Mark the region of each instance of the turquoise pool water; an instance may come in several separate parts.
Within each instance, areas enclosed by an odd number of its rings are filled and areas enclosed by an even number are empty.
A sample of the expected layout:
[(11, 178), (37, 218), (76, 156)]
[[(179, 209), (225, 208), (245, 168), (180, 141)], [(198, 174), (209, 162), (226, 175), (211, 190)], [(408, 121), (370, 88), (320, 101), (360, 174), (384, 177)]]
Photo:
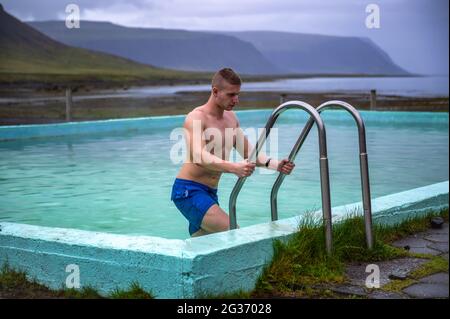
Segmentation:
[[(171, 130), (182, 125), (183, 116), (154, 119), (143, 129), (118, 132), (18, 140), (0, 142), (0, 220), (47, 226), (74, 228), (115, 233), (150, 235), (172, 238), (188, 238), (187, 223), (169, 200), (172, 182), (180, 166), (170, 161), (170, 150), (176, 142), (169, 139)], [(361, 112), (366, 124), (372, 198), (448, 180), (448, 113)], [(361, 200), (357, 133), (355, 124), (349, 115), (342, 111), (326, 111), (323, 116), (327, 131), (332, 207)], [(297, 158), (295, 171), (286, 180), (279, 191), (279, 218), (289, 217), (320, 208), (321, 201), (320, 192), (317, 132), (312, 130)], [(245, 226), (270, 221), (270, 189), (277, 176), (255, 173), (243, 187), (237, 203), (238, 224)], [(301, 111), (287, 111), (278, 125), (279, 157), (286, 157), (308, 117)], [(264, 126), (271, 111), (246, 111), (238, 113), (243, 128)], [(221, 206), (228, 210), (228, 197), (237, 178), (233, 175), (224, 175), (219, 186), (219, 199)]]

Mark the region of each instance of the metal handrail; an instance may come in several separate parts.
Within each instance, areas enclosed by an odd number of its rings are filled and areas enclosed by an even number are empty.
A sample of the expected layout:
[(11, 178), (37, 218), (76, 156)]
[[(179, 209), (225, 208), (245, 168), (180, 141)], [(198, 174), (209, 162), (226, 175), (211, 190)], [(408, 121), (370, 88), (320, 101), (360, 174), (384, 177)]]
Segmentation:
[[(331, 253), (332, 249), (332, 222), (329, 179), (329, 175), (326, 140), (326, 131), (322, 120), (319, 114), (313, 106), (301, 101), (289, 101), (278, 106), (272, 113), (265, 127), (265, 131), (261, 134), (255, 147), (252, 151), (249, 157), (250, 160), (254, 158), (257, 159), (260, 150), (270, 132), (271, 129), (277, 120), (280, 114), (289, 109), (297, 108), (307, 111), (311, 116), (310, 121), (317, 124), (319, 140), (320, 162), (321, 191), (322, 201), (323, 222), (325, 226), (326, 244), (327, 253)], [(240, 177), (236, 183), (230, 195), (229, 208), (230, 229), (234, 229), (237, 227), (236, 214), (236, 203), (237, 197), (247, 177)], [(289, 160), (294, 159), (297, 153), (292, 150)], [(293, 148), (296, 148), (300, 139), (299, 139)]]
[[(373, 249), (372, 221), (370, 189), (368, 167), (368, 162), (366, 146), (366, 142), (365, 125), (358, 111), (354, 107), (347, 103), (342, 101), (329, 101), (320, 105), (316, 110), (320, 113), (325, 109), (331, 106), (339, 106), (348, 111), (352, 115), (356, 122), (358, 128), (360, 156), (360, 167), (363, 205), (365, 222), (366, 242), (369, 249)], [(278, 220), (277, 203), (277, 196), (280, 186), (286, 174), (280, 173), (273, 186), (271, 193), (271, 210), (272, 220)], [(305, 126), (289, 156), (290, 160), (295, 158), (304, 141), (309, 133), (314, 123), (315, 119), (311, 117)]]

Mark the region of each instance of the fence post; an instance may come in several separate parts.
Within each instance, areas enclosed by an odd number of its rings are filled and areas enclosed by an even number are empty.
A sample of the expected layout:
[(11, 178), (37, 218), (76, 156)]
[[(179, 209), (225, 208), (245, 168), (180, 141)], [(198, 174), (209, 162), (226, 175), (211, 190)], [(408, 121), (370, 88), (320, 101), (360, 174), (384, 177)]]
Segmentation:
[(72, 90), (69, 86), (67, 89), (66, 87), (66, 121), (69, 122), (70, 122), (72, 118), (71, 114), (72, 110)]
[(286, 95), (288, 94), (281, 94), (280, 97), (280, 104), (283, 104), (286, 98)]
[(376, 89), (375, 91), (374, 89), (370, 91), (370, 110), (376, 110)]

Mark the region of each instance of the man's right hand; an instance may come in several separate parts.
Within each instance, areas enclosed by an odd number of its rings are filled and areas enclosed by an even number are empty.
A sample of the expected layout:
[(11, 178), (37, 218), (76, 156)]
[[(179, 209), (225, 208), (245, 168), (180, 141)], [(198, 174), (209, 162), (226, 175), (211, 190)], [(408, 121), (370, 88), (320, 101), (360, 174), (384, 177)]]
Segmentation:
[(239, 177), (247, 177), (251, 175), (254, 172), (256, 165), (255, 163), (252, 163), (247, 160), (244, 161), (239, 163), (234, 163), (234, 168), (232, 172), (233, 173)]

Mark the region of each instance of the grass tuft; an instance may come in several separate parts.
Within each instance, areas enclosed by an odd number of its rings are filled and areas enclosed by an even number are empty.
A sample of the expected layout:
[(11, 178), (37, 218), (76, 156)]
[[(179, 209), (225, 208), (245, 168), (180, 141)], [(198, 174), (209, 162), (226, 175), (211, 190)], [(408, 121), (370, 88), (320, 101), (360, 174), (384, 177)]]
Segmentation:
[(152, 299), (155, 297), (150, 293), (145, 291), (140, 287), (138, 283), (132, 283), (128, 290), (123, 290), (117, 289), (107, 297), (101, 295), (95, 288), (88, 286), (77, 289), (72, 288), (70, 289), (65, 288), (57, 290), (52, 290), (43, 285), (38, 283), (34, 280), (30, 280), (27, 276), (25, 272), (13, 269), (5, 262), (0, 271), (0, 297), (7, 298), (26, 298), (30, 299), (35, 298), (58, 298), (81, 299), (101, 299), (105, 298), (122, 299)]
[[(439, 212), (419, 217), (410, 218), (398, 224), (392, 225), (373, 225), (374, 246), (370, 251), (366, 246), (364, 218), (354, 212), (345, 219), (333, 226), (333, 254), (327, 255), (325, 247), (325, 231), (320, 219), (315, 217), (311, 214), (306, 214), (305, 218), (300, 222), (298, 231), (286, 242), (278, 241), (274, 242), (274, 256), (272, 261), (264, 270), (256, 285), (254, 295), (260, 295), (273, 294), (279, 292), (284, 294), (295, 291), (299, 295), (308, 295), (312, 287), (324, 284), (338, 284), (347, 281), (344, 272), (346, 262), (370, 262), (388, 260), (412, 255), (406, 251), (390, 246), (389, 243), (400, 238), (428, 229), (430, 225), (430, 217), (439, 215), (448, 221), (448, 209)], [(448, 262), (444, 266), (441, 261), (440, 269), (448, 268)]]
[(146, 292), (137, 282), (133, 282), (131, 285), (129, 290), (125, 290), (117, 289), (110, 295), (111, 298), (116, 299), (152, 299), (155, 297), (150, 293)]
[(419, 279), (439, 272), (448, 272), (449, 264), (447, 260), (441, 257), (437, 256), (432, 256), (431, 260), (422, 265), (418, 268), (411, 272), (406, 280), (393, 280), (382, 287), (382, 290), (396, 292), (401, 292), (405, 288), (418, 282)]

